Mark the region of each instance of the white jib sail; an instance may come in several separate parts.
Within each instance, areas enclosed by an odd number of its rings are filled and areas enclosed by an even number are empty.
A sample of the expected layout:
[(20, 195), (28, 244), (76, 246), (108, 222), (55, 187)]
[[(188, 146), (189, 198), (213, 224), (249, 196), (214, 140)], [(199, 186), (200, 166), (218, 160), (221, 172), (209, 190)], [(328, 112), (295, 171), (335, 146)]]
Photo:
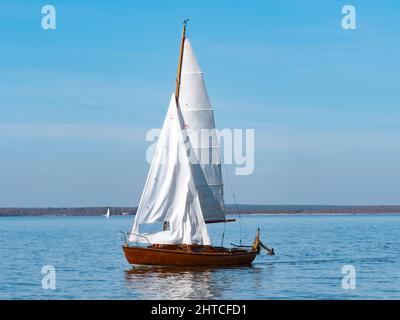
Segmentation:
[(205, 223), (196, 186), (193, 177), (193, 171), (187, 153), (182, 130), (183, 126), (176, 103), (175, 95), (173, 94), (157, 145), (155, 153), (136, 215), (129, 241), (136, 242), (149, 242), (153, 244), (188, 244), (211, 245), (210, 240)]
[(203, 214), (206, 222), (219, 221), (225, 221), (223, 193), (223, 183), (221, 170), (220, 149), (215, 128), (215, 124), (212, 106), (209, 99), (204, 80), (203, 75), (189, 40), (185, 39), (182, 64), (179, 104), (185, 127), (189, 137), (198, 164), (193, 164), (194, 177), (197, 191), (198, 191)]

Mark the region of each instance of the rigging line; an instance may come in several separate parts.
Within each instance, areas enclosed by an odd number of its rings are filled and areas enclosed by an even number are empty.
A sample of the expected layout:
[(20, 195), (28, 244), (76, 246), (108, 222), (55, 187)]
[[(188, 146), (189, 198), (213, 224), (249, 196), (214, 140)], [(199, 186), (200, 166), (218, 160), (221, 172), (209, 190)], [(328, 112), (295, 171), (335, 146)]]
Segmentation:
[(221, 243), (221, 247), (223, 247), (223, 245), (225, 234), (226, 225), (226, 221), (225, 220), (224, 225), (222, 236)]
[(236, 196), (234, 191), (233, 186), (231, 182), (228, 170), (227, 171), (226, 166), (223, 166), (225, 171), (228, 183), (231, 190), (232, 196), (234, 201), (234, 205), (236, 209), (237, 213), (239, 217), (239, 231), (240, 241), (240, 245), (242, 245), (242, 226), (243, 226), (241, 213), (238, 206)]

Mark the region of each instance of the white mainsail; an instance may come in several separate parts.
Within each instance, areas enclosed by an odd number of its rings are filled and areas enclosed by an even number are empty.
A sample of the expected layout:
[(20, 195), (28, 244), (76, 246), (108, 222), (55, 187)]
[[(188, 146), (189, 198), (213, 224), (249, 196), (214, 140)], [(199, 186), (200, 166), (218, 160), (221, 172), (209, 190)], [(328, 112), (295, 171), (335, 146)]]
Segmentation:
[[(206, 88), (203, 76), (192, 47), (189, 40), (186, 37), (184, 46), (180, 87), (179, 105), (192, 147), (199, 163), (193, 165), (196, 187), (199, 195), (205, 221), (208, 222), (218, 222), (225, 221), (223, 193), (223, 183), (221, 170), (220, 149), (215, 128), (215, 124), (213, 111)], [(204, 134), (209, 135), (209, 138), (204, 138)]]
[[(189, 40), (185, 38), (182, 56), (182, 65), (180, 82), (179, 107), (173, 94), (157, 145), (155, 153), (136, 215), (129, 241), (136, 242), (146, 242), (164, 244), (194, 244), (211, 245), (205, 222), (225, 222), (223, 194), (223, 187), (220, 158), (220, 151), (216, 133), (213, 112), (209, 99), (202, 74)], [(205, 132), (210, 136), (202, 140)]]
[(105, 216), (108, 218), (110, 217), (110, 210), (109, 207)]
[[(135, 218), (129, 241), (136, 242), (145, 242), (167, 244), (192, 244), (207, 245), (211, 244), (205, 224), (198, 194), (193, 177), (192, 169), (186, 149), (182, 127), (182, 123), (176, 103), (175, 95), (173, 94), (157, 145), (146, 183)], [(159, 229), (144, 232), (146, 227), (154, 227)]]

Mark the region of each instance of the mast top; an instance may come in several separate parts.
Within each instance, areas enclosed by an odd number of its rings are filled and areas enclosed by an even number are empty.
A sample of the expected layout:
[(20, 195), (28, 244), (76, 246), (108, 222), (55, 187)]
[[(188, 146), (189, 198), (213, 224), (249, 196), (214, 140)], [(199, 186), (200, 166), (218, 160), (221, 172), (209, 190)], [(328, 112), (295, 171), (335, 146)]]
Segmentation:
[(179, 59), (178, 64), (178, 68), (176, 80), (176, 88), (175, 93), (177, 104), (178, 107), (179, 105), (179, 93), (180, 89), (181, 73), (183, 57), (184, 46), (186, 35), (186, 27), (189, 20), (190, 19), (185, 19), (183, 22), (183, 26), (181, 42)]

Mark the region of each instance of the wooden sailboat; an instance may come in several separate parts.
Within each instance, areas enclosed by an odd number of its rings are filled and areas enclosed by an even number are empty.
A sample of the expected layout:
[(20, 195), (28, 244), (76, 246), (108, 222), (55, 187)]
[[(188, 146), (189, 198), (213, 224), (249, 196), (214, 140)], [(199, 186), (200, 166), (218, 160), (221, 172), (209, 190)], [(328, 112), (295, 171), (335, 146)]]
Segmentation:
[[(195, 135), (205, 128), (216, 134), (213, 113), (206, 89), (202, 73), (190, 43), (186, 36), (186, 20), (183, 25), (175, 93), (172, 95), (167, 113), (132, 228), (123, 245), (123, 250), (129, 263), (136, 265), (185, 266), (227, 266), (250, 265), (262, 247), (269, 250), (269, 255), (274, 252), (263, 245), (260, 240), (258, 231), (252, 246), (228, 248), (212, 246), (205, 223), (230, 222), (235, 220), (226, 219), (224, 211), (223, 188), (219, 148), (216, 136), (208, 140), (208, 145), (200, 144)], [(201, 159), (201, 151), (206, 148), (218, 161), (204, 163)]]

